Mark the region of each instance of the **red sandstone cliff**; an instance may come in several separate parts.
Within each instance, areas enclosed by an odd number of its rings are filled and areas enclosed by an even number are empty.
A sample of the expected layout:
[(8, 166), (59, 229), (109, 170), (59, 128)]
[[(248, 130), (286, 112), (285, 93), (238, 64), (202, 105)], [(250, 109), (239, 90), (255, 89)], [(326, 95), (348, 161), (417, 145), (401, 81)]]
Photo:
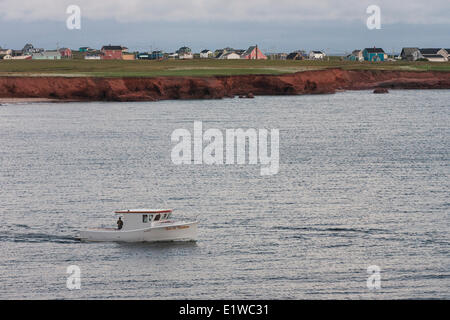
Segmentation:
[(398, 89), (450, 89), (450, 72), (368, 71), (350, 71), (338, 69), (309, 71), (283, 75), (247, 75), (204, 77), (159, 77), (137, 78), (106, 78), (84, 77), (0, 77), (0, 98), (45, 98), (67, 100), (94, 101), (152, 101), (170, 99), (214, 99), (252, 93), (256, 95), (284, 95), (333, 93), (339, 90), (353, 90), (372, 89), (378, 87)]

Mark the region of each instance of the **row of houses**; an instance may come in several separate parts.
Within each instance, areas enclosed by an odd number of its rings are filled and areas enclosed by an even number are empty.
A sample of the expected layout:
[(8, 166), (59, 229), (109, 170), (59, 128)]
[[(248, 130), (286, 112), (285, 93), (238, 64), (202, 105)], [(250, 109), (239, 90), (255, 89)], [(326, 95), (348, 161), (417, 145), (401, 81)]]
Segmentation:
[[(418, 61), (445, 62), (449, 61), (450, 49), (438, 48), (403, 48), (399, 56), (391, 58), (394, 60)], [(351, 54), (346, 56), (346, 59), (352, 61), (363, 61), (376, 62), (385, 61), (389, 60), (389, 58), (382, 48), (375, 48), (366, 48), (362, 50), (354, 50)]]
[(356, 61), (363, 62), (361, 61), (377, 62), (386, 61), (388, 60), (388, 56), (384, 51), (382, 48), (372, 47), (374, 48), (366, 48), (362, 50), (356, 49), (358, 50), (354, 50), (351, 54), (346, 56), (346, 60), (352, 61)]
[(171, 53), (166, 53), (162, 51), (142, 52), (128, 52), (128, 48), (121, 45), (105, 45), (99, 50), (88, 47), (80, 47), (77, 52), (67, 48), (61, 48), (53, 50), (47, 50), (40, 48), (36, 48), (31, 44), (26, 44), (22, 50), (0, 49), (0, 59), (11, 60), (20, 60), (24, 59), (43, 60), (77, 59), (94, 60), (151, 60), (174, 59), (186, 60), (191, 59), (218, 59), (222, 60), (235, 59), (260, 60), (272, 59), (283, 60), (300, 60), (307, 59), (318, 60), (323, 59), (327, 55), (321, 51), (310, 51), (309, 54), (302, 50), (297, 51), (290, 53), (264, 54), (257, 45), (251, 46), (247, 49), (235, 49), (229, 47), (213, 51), (205, 49), (198, 53), (193, 53), (189, 47), (183, 46), (176, 51)]
[(400, 54), (400, 58), (403, 60), (412, 61), (423, 61), (425, 60), (435, 62), (444, 62), (449, 61), (450, 52), (450, 48), (444, 49), (446, 48), (422, 48), (422, 49), (411, 47), (406, 47), (408, 48), (403, 48)]
[[(210, 59), (231, 60), (235, 59), (264, 60), (268, 59), (279, 60), (323, 60), (327, 55), (322, 51), (313, 50), (308, 53), (303, 50), (299, 50), (289, 53), (275, 53), (265, 54), (259, 49), (257, 45), (251, 46), (246, 50), (242, 49), (236, 49), (229, 47), (212, 51), (207, 49), (203, 50), (199, 53), (193, 53), (189, 47), (183, 46), (176, 51), (171, 53), (166, 53), (162, 51), (156, 51), (140, 53), (138, 52), (129, 52), (127, 47), (120, 45), (105, 45), (99, 50), (93, 49), (89, 47), (80, 47), (77, 52), (67, 48), (60, 48), (53, 50), (47, 50), (40, 48), (36, 48), (31, 44), (26, 44), (22, 50), (0, 49), (0, 59), (9, 60), (26, 60), (30, 59), (37, 60), (81, 59), (92, 60), (152, 60), (175, 59), (185, 60), (192, 59)], [(421, 61), (444, 62), (449, 61), (450, 49), (440, 48), (422, 48), (422, 49), (411, 47), (403, 48), (399, 56), (390, 58), (388, 56), (382, 48), (373, 47), (360, 50), (355, 50), (349, 55), (345, 57), (346, 60), (357, 61), (382, 62), (383, 61), (400, 59), (410, 61)]]

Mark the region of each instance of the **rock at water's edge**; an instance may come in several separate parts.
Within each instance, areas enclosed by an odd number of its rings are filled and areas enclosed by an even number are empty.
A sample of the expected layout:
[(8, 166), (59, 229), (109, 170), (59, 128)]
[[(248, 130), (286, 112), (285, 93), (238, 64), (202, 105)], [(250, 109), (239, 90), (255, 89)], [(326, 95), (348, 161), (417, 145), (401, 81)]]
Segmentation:
[(384, 88), (378, 88), (374, 89), (373, 93), (378, 94), (382, 94), (389, 93), (388, 89)]

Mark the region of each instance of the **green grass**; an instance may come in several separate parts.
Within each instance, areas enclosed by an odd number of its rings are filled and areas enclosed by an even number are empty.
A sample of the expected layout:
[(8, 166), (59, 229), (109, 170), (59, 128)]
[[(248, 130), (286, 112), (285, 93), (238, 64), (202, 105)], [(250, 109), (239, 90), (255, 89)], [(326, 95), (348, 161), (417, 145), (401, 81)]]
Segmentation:
[(343, 61), (333, 57), (328, 61), (298, 61), (262, 60), (216, 60), (210, 59), (188, 60), (144, 61), (97, 61), (75, 60), (48, 61), (42, 60), (20, 61), (0, 60), (0, 76), (41, 76), (45, 75), (68, 76), (122, 77), (180, 76), (203, 76), (226, 75), (259, 74), (282, 74), (308, 70), (313, 70), (331, 68), (341, 68), (351, 70), (393, 70), (416, 71), (450, 71), (450, 63), (414, 62), (391, 62), (375, 63)]

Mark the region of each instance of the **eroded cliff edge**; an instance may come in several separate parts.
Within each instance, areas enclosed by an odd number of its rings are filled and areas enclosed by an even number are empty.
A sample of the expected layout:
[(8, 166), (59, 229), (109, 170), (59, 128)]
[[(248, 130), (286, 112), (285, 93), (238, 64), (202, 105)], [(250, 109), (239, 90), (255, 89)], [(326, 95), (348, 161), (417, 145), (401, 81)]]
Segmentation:
[(255, 95), (285, 95), (333, 93), (340, 90), (358, 90), (378, 88), (407, 89), (450, 89), (450, 72), (428, 72), (355, 70), (327, 69), (294, 73), (282, 75), (246, 75), (203, 77), (157, 77), (135, 78), (67, 77), (0, 77), (0, 98), (42, 98), (74, 101), (152, 101), (174, 99), (216, 99), (251, 93)]

